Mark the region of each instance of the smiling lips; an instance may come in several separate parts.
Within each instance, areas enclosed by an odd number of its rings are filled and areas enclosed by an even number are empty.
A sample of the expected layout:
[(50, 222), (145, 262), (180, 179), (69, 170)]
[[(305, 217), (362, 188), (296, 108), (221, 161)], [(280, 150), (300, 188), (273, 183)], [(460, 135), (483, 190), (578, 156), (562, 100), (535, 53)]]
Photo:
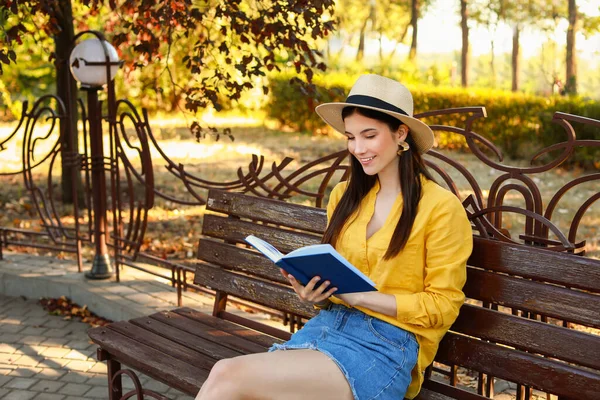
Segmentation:
[(372, 157), (365, 158), (361, 158), (359, 159), (362, 164), (365, 165), (371, 162), (376, 156), (372, 156)]

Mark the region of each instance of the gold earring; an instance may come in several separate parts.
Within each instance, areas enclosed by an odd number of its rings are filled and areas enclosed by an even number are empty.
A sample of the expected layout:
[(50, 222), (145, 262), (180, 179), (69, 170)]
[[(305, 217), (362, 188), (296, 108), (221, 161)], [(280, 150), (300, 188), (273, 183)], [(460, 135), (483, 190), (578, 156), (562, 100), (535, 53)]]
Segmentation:
[(398, 148), (397, 155), (401, 155), (404, 152), (408, 151), (409, 149), (410, 148), (408, 143), (404, 141), (402, 141), (398, 143)]

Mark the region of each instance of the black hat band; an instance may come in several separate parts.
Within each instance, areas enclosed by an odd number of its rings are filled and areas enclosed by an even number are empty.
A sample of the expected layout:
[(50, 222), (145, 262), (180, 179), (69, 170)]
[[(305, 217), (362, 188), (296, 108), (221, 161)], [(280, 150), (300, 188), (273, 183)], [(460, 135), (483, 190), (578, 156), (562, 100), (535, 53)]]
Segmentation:
[(400, 108), (393, 105), (389, 103), (374, 97), (363, 95), (351, 95), (346, 99), (346, 103), (353, 104), (359, 106), (365, 106), (377, 108), (382, 109), (393, 112), (399, 113), (404, 115), (409, 116), (409, 114)]

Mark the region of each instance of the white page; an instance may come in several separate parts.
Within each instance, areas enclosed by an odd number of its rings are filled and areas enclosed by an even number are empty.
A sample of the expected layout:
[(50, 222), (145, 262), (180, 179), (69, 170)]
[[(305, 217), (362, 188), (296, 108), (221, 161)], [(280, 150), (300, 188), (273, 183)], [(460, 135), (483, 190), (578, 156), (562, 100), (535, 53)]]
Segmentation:
[(275, 263), (279, 261), (283, 257), (282, 253), (269, 243), (253, 235), (249, 235), (244, 239), (249, 243)]

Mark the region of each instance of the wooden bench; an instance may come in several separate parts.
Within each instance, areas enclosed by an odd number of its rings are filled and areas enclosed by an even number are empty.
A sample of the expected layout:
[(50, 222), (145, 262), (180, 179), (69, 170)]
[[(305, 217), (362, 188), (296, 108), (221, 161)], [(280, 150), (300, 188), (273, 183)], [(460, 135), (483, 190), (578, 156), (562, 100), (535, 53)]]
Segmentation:
[[(515, 383), (519, 398), (529, 398), (532, 388), (556, 395), (561, 399), (600, 399), (600, 337), (595, 329), (600, 329), (600, 261), (569, 254), (475, 237), (473, 253), (469, 261), (468, 280), (465, 289), (469, 302), (462, 308), (459, 318), (442, 342), (433, 368), (429, 369), (419, 399), (443, 400), (448, 399), (480, 400), (493, 396), (493, 378)], [(226, 310), (227, 299), (233, 296), (303, 320), (314, 315), (315, 310), (300, 302), (274, 266), (263, 256), (244, 245), (243, 240), (249, 233), (264, 238), (285, 252), (300, 246), (318, 243), (326, 223), (326, 210), (233, 193), (210, 191), (203, 227), (203, 236), (199, 243), (195, 283), (216, 290), (212, 316), (186, 307), (91, 329), (88, 336), (99, 346), (98, 359), (108, 361), (110, 400), (123, 397), (121, 378), (125, 373), (134, 379), (137, 392), (157, 398), (163, 397), (142, 389), (132, 371), (120, 369), (125, 365), (190, 395), (196, 395), (217, 359), (264, 351), (272, 344), (289, 338), (289, 332), (259, 323)], [(473, 378), (473, 388), (456, 387), (459, 376)]]

